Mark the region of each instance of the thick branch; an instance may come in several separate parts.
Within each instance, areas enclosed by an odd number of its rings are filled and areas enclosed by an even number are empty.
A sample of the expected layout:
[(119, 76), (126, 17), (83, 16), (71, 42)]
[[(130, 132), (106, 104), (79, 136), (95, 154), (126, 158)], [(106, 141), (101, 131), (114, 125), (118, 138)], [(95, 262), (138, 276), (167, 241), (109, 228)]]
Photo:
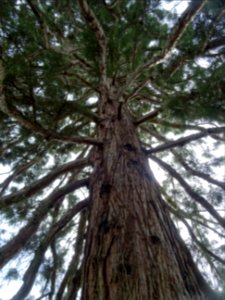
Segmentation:
[(4, 113), (8, 115), (9, 117), (13, 117), (19, 124), (36, 134), (40, 135), (46, 139), (48, 140), (64, 142), (69, 143), (73, 143), (77, 144), (77, 143), (93, 145), (101, 145), (102, 143), (93, 138), (77, 137), (72, 136), (74, 137), (61, 136), (58, 134), (53, 133), (41, 127), (38, 123), (34, 123), (30, 120), (23, 116), (23, 114), (14, 107), (7, 104), (4, 93), (3, 92), (3, 82), (5, 75), (2, 60), (0, 60), (0, 110)]
[(225, 132), (225, 126), (222, 127), (210, 128), (209, 128), (199, 133), (194, 134), (184, 137), (178, 139), (174, 141), (169, 142), (158, 146), (152, 149), (148, 150), (146, 150), (146, 153), (149, 154), (155, 153), (163, 151), (176, 147), (181, 147), (185, 145), (190, 142), (200, 139), (204, 137), (209, 136), (212, 134), (221, 133)]
[(82, 14), (87, 23), (92, 29), (94, 32), (98, 44), (99, 52), (99, 66), (101, 77), (101, 78), (103, 85), (106, 81), (106, 39), (104, 31), (96, 16), (89, 6), (86, 0), (78, 0), (78, 3)]
[(45, 253), (49, 245), (53, 239), (60, 231), (63, 228), (70, 222), (72, 218), (87, 206), (89, 202), (89, 198), (84, 200), (76, 204), (66, 213), (63, 216), (57, 223), (53, 225), (52, 229), (50, 231), (40, 244), (38, 248), (36, 249), (34, 259), (33, 257), (32, 261), (30, 265), (26, 271), (23, 277), (23, 283), (19, 290), (14, 297), (11, 298), (11, 300), (20, 300), (26, 298), (26, 297), (29, 293), (32, 287), (37, 274), (39, 268), (41, 264)]
[(137, 126), (149, 120), (152, 120), (153, 119), (159, 114), (160, 110), (158, 109), (156, 110), (155, 110), (145, 115), (139, 119), (135, 120), (134, 123)]
[(172, 51), (184, 33), (186, 29), (192, 20), (205, 4), (208, 0), (192, 0), (190, 4), (186, 10), (184, 12), (178, 22), (175, 26), (173, 31), (161, 56), (165, 59)]
[(41, 12), (36, 5), (33, 0), (26, 0), (28, 4), (33, 12), (40, 26), (41, 32), (43, 33), (44, 45), (46, 49), (49, 49), (49, 45), (48, 28), (46, 22)]
[(189, 185), (181, 176), (178, 172), (169, 165), (163, 161), (156, 157), (151, 155), (151, 156), (148, 157), (154, 161), (165, 170), (173, 177), (177, 180), (187, 193), (190, 197), (198, 203), (207, 210), (208, 213), (215, 218), (220, 225), (224, 228), (225, 228), (225, 219), (222, 217), (220, 215), (209, 202), (204, 199), (206, 198), (204, 198), (193, 190)]
[(135, 96), (137, 96), (140, 91), (149, 83), (150, 79), (148, 77), (148, 79), (142, 82), (136, 86), (130, 94), (125, 97), (125, 101), (132, 100), (130, 99), (135, 98)]
[(36, 210), (32, 215), (32, 218), (28, 222), (19, 232), (15, 237), (10, 240), (7, 244), (0, 248), (0, 269), (14, 256), (23, 248), (37, 230), (40, 224), (46, 216), (52, 207), (57, 205), (62, 202), (66, 194), (76, 191), (75, 190), (88, 185), (89, 179), (83, 179), (72, 183), (70, 183), (65, 186), (54, 192), (46, 199), (42, 201), (42, 202)]
[(63, 165), (52, 171), (48, 174), (27, 187), (24, 188), (12, 194), (0, 198), (0, 202), (2, 206), (7, 206), (20, 201), (27, 197), (29, 197), (33, 195), (39, 191), (42, 190), (61, 175), (67, 172), (71, 171), (75, 169), (84, 167), (84, 166), (88, 165), (89, 161), (89, 158), (86, 158), (78, 160), (77, 159), (71, 162), (69, 162)]
[(74, 144), (82, 144), (97, 145), (101, 145), (101, 142), (100, 142), (93, 138), (89, 138), (76, 136), (61, 136), (60, 134), (56, 134), (49, 131), (41, 127), (38, 123), (34, 123), (29, 119), (23, 116), (21, 112), (19, 111), (14, 107), (9, 107), (5, 99), (3, 94), (0, 98), (0, 110), (9, 116), (14, 118), (21, 125), (34, 133), (39, 135), (49, 141), (56, 141), (69, 143)]
[[(225, 190), (225, 183), (219, 181), (213, 178), (209, 175), (199, 171), (192, 168), (183, 160), (182, 156), (172, 149), (171, 150), (171, 151), (175, 157), (176, 157), (179, 162), (186, 170), (187, 171), (191, 173), (192, 175), (197, 176), (207, 181), (208, 182), (218, 186), (224, 190)], [(146, 131), (151, 133), (152, 135), (158, 139), (168, 143), (168, 140), (162, 136), (157, 132), (156, 132), (154, 128), (154, 131), (150, 131), (146, 129)], [(203, 131), (201, 132), (204, 132), (204, 129), (202, 128)], [(195, 129), (196, 130), (195, 126), (193, 126)], [(200, 128), (198, 127), (198, 129), (202, 129)]]
[[(82, 255), (83, 246), (85, 239), (86, 217), (87, 215), (85, 210), (81, 214), (78, 227), (77, 230), (76, 240), (74, 250), (74, 254), (72, 258), (65, 274), (58, 290), (55, 300), (59, 300), (63, 299), (68, 300), (72, 299), (76, 299), (76, 293), (80, 286), (81, 273), (78, 267), (79, 266), (80, 258)], [(64, 293), (66, 289), (67, 291), (66, 296), (64, 296)]]
[[(190, 60), (199, 57), (197, 56), (201, 57), (204, 55), (208, 56), (206, 53), (211, 50), (213, 50), (217, 48), (225, 46), (225, 39), (224, 37), (216, 38), (210, 41), (210, 39), (212, 36), (215, 30), (217, 24), (224, 15), (225, 13), (225, 9), (223, 9), (215, 16), (214, 21), (209, 29), (207, 36), (204, 41), (202, 46), (194, 51), (186, 52), (183, 54), (176, 57), (174, 61), (167, 66), (166, 71), (170, 79), (173, 76), (177, 70), (185, 63)], [(220, 54), (217, 50), (216, 57), (217, 55), (219, 56)]]
[(198, 12), (200, 11), (207, 1), (208, 0), (192, 0), (188, 7), (184, 12), (178, 21), (179, 22), (175, 25), (174, 29), (169, 38), (166, 45), (160, 54), (155, 57), (154, 57), (149, 61), (143, 65), (139, 67), (138, 68), (132, 75), (131, 78), (137, 78), (138, 75), (142, 73), (144, 69), (149, 69), (165, 61), (169, 56), (170, 55), (180, 39), (183, 35), (186, 29)]
[[(37, 154), (33, 159), (21, 165), (20, 165), (14, 169), (12, 174), (6, 178), (2, 184), (0, 184), (1, 188), (0, 196), (1, 195), (3, 195), (5, 191), (8, 187), (11, 182), (19, 175), (24, 173), (25, 172), (32, 166), (38, 162), (42, 157), (44, 153), (47, 150), (43, 150)], [(1, 196), (0, 198), (0, 204), (1, 202)]]
[(181, 123), (169, 122), (159, 118), (152, 120), (152, 123), (159, 124), (160, 126), (176, 128), (192, 130), (197, 130), (203, 132), (205, 132), (205, 128), (197, 125), (183, 124)]

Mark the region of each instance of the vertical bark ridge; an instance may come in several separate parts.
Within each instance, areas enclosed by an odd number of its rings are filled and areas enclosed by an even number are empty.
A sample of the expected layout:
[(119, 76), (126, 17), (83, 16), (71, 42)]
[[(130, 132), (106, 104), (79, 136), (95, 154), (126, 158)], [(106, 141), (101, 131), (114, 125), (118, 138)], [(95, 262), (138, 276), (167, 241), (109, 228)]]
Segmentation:
[(190, 255), (170, 219), (168, 213), (158, 190), (157, 185), (148, 165), (148, 161), (141, 149), (134, 127), (123, 107), (122, 118), (117, 118), (118, 103), (110, 100), (104, 103), (102, 122), (99, 126), (98, 134), (103, 143), (103, 148), (96, 150), (94, 161), (94, 173), (90, 184), (91, 188), (91, 204), (89, 226), (86, 247), (86, 255), (83, 278), (83, 300), (154, 300), (200, 300), (211, 299), (205, 294), (208, 292), (207, 287), (194, 264)]

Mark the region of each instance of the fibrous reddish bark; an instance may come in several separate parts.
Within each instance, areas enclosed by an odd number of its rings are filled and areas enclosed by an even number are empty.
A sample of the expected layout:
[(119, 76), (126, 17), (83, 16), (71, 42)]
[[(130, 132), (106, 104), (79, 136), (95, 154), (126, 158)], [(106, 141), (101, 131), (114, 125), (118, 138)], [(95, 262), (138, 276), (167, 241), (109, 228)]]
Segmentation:
[(103, 121), (99, 124), (98, 133), (99, 139), (103, 141), (103, 146), (97, 149), (94, 155), (94, 173), (90, 184), (91, 190), (91, 203), (88, 234), (87, 238), (83, 276), (83, 300), (121, 300), (125, 299), (134, 300), (173, 300), (195, 300), (216, 299), (200, 274), (194, 263), (190, 254), (180, 237), (170, 218), (159, 192), (156, 182), (149, 167), (147, 158), (142, 150), (133, 125), (126, 111), (125, 105), (121, 108), (121, 101), (117, 101), (109, 95), (116, 95), (115, 91), (111, 90), (107, 99), (101, 99), (99, 111)]

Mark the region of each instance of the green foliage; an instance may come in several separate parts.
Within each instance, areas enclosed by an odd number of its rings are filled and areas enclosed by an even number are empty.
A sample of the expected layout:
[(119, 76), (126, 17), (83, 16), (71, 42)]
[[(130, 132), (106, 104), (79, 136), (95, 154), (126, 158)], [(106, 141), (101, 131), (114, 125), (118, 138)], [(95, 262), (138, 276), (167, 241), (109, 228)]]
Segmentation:
[[(90, 15), (87, 19), (81, 12), (77, 1), (66, 0), (8, 1), (3, 0), (0, 13), (0, 47), (5, 75), (4, 82), (0, 82), (0, 86), (8, 111), (4, 109), (2, 100), (0, 108), (0, 165), (12, 168), (9, 176), (0, 183), (0, 200), (24, 188), (28, 188), (36, 182), (75, 158), (82, 159), (92, 153), (94, 145), (84, 142), (73, 142), (78, 138), (99, 138), (98, 129), (104, 119), (99, 114), (99, 103), (102, 99), (100, 58), (101, 52), (96, 32), (90, 23)], [(106, 44), (106, 76), (112, 80), (118, 88), (118, 95), (123, 96), (122, 112), (125, 107), (135, 124), (152, 111), (157, 111), (156, 115), (147, 119), (136, 128), (145, 153), (161, 145), (166, 145), (192, 133), (200, 133), (209, 127), (222, 127), (225, 122), (225, 55), (224, 16), (218, 17), (224, 6), (224, 0), (210, 0), (188, 26), (181, 37), (167, 53), (174, 31), (175, 25), (181, 18), (174, 9), (171, 13), (162, 6), (163, 1), (151, 0), (100, 1), (91, 0), (87, 2), (105, 34)], [(217, 184), (210, 182), (205, 174), (211, 179), (221, 171), (224, 161), (221, 151), (225, 135), (222, 131), (212, 135), (208, 145), (197, 140), (184, 143), (157, 153), (157, 157), (170, 164), (191, 187), (192, 191), (205, 198), (216, 210), (220, 210), (224, 202), (222, 180)], [(224, 233), (212, 216), (187, 194), (174, 176), (161, 171), (156, 174), (164, 200), (174, 214), (173, 218), (180, 227), (183, 219), (190, 224), (196, 238), (210, 250), (224, 260), (224, 252), (223, 245), (213, 246), (210, 239), (210, 232), (220, 241)], [(68, 261), (74, 254), (74, 248), (78, 239), (82, 249), (86, 236), (86, 231), (78, 238), (79, 218), (75, 218), (59, 228), (50, 242), (41, 263), (36, 284), (44, 292), (55, 284), (58, 289), (68, 266)], [(19, 196), (11, 206), (0, 202), (1, 216), (15, 230), (28, 222), (42, 203), (61, 188), (82, 178), (87, 178), (92, 172), (91, 167), (82, 165), (63, 172), (48, 182), (46, 186), (40, 186), (31, 197)], [(24, 246), (21, 257), (15, 257), (15, 261), (23, 258), (27, 261), (31, 261), (41, 243), (62, 218), (82, 199), (89, 194), (85, 188), (76, 193), (69, 193), (61, 197), (62, 203), (55, 202), (51, 208), (47, 207), (46, 216)], [(204, 263), (209, 265), (216, 279), (216, 288), (224, 290), (224, 279), (223, 264), (200, 247), (189, 234), (186, 240), (200, 266)], [(5, 280), (18, 280), (24, 272), (24, 267), (19, 264), (18, 269), (10, 268), (6, 270)], [(77, 265), (82, 265), (83, 252), (78, 254)], [(53, 240), (56, 248), (55, 260), (50, 246)], [(73, 279), (70, 275), (65, 289), (69, 289)], [(193, 170), (185, 168), (182, 159)], [(57, 273), (55, 282), (54, 272), (57, 268)]]

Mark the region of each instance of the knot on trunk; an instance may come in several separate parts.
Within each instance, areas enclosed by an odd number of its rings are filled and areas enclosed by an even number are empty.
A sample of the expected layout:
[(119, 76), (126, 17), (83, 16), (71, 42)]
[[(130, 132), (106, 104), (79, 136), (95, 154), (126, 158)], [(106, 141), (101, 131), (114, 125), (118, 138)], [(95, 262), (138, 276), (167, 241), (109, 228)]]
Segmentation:
[(137, 148), (136, 150), (136, 147), (135, 147), (131, 144), (128, 143), (124, 145), (123, 148), (128, 151), (131, 152), (136, 152)]
[(127, 263), (125, 263), (121, 264), (123, 263), (119, 264), (118, 269), (119, 272), (123, 274), (131, 275), (132, 271), (132, 267), (131, 264)]
[(111, 190), (112, 186), (112, 185), (107, 182), (104, 182), (101, 187), (100, 192), (100, 197), (101, 197), (105, 194), (109, 194)]
[(150, 240), (152, 244), (157, 245), (161, 243), (161, 241), (159, 237), (155, 235), (151, 235), (153, 236), (150, 236)]

